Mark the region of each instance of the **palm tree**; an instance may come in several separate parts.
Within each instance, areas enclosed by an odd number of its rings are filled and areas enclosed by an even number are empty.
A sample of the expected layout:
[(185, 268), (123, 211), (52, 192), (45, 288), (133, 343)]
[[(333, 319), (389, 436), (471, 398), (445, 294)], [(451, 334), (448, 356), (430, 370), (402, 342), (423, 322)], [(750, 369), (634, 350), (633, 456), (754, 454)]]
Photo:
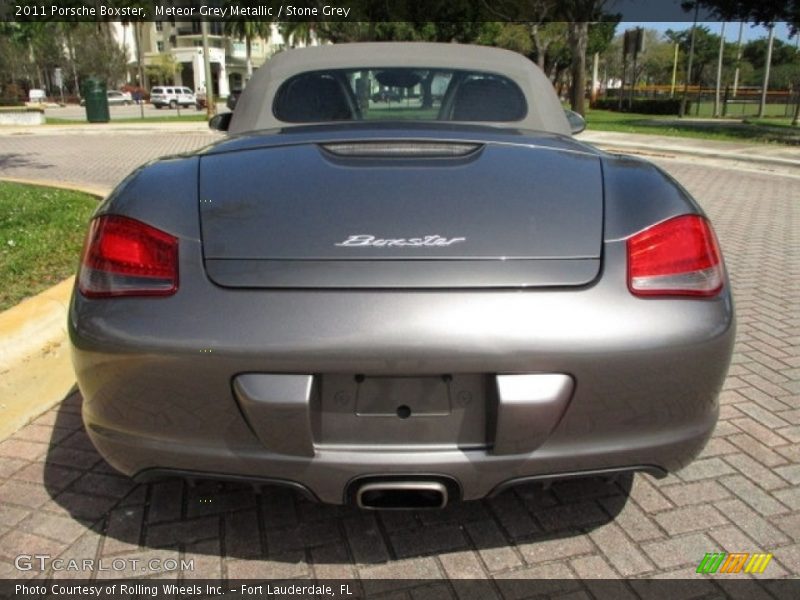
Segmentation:
[(230, 20), (224, 23), (224, 30), (226, 34), (239, 40), (244, 40), (246, 45), (246, 81), (250, 80), (253, 71), (251, 53), (252, 40), (257, 37), (268, 38), (271, 32), (271, 22), (253, 21)]
[(285, 46), (292, 48), (299, 44), (306, 45), (310, 44), (314, 37), (314, 23), (297, 21), (283, 22), (279, 24), (279, 31), (284, 40)]

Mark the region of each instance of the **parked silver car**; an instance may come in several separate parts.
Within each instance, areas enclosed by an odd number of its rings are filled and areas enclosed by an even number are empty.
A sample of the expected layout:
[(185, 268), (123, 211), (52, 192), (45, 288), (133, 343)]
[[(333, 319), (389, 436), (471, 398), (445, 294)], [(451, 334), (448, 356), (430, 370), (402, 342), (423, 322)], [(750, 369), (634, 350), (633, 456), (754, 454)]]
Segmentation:
[[(722, 256), (708, 219), (686, 191), (652, 163), (605, 153), (577, 141), (551, 84), (535, 64), (518, 54), (485, 47), (409, 43), (324, 46), (280, 53), (254, 74), (233, 112), (217, 116), (212, 124), (235, 134), (193, 155), (167, 158), (136, 170), (104, 201), (92, 220), (69, 312), (69, 327), (87, 431), (99, 451), (116, 469), (142, 480), (169, 475), (241, 479), (292, 486), (319, 500), (371, 508), (441, 507), (451, 500), (481, 498), (523, 481), (642, 470), (660, 477), (687, 464), (702, 450), (718, 419), (718, 396), (731, 357), (735, 316)], [(368, 101), (371, 95), (384, 88), (407, 90), (402, 107)]]
[[(108, 105), (130, 105), (133, 101), (132, 95), (128, 92), (113, 90), (109, 90), (106, 92)], [(81, 99), (80, 103), (81, 107), (85, 105), (85, 99)]]

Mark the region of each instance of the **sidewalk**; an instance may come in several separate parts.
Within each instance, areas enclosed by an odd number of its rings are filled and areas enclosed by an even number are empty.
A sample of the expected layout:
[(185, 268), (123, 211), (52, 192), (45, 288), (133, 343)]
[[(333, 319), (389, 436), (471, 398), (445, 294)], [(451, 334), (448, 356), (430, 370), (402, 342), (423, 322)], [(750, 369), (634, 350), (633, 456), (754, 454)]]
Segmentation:
[[(716, 161), (723, 160), (750, 164), (750, 169), (758, 166), (779, 167), (781, 174), (800, 175), (800, 147), (787, 145), (724, 141), (694, 138), (604, 131), (587, 130), (576, 136), (577, 140), (591, 144), (607, 151), (641, 155), (645, 157), (664, 158), (697, 157)], [(78, 122), (68, 125), (54, 125), (34, 127), (20, 127), (14, 126), (0, 127), (0, 136), (18, 136), (109, 135), (146, 135), (170, 133), (177, 134), (207, 134), (213, 139), (224, 135), (210, 130), (205, 122), (147, 122), (141, 123), (131, 122), (117, 123), (113, 122), (91, 124)]]
[(733, 161), (740, 163), (778, 167), (782, 167), (789, 174), (800, 175), (800, 147), (776, 144), (762, 144), (701, 139), (684, 137), (662, 136), (643, 134), (587, 130), (576, 136), (577, 140), (595, 145), (607, 151), (638, 154), (645, 156), (665, 158), (687, 156), (709, 159)]
[(214, 134), (205, 121), (197, 121), (177, 122), (173, 121), (161, 123), (149, 122), (120, 122), (98, 123), (83, 123), (77, 121), (73, 124), (44, 125), (36, 126), (0, 126), (0, 137), (4, 136), (31, 135), (39, 136), (62, 135), (78, 135), (82, 136), (88, 134), (94, 135), (101, 134), (148, 134), (156, 132), (161, 133), (169, 132), (174, 133), (205, 133)]

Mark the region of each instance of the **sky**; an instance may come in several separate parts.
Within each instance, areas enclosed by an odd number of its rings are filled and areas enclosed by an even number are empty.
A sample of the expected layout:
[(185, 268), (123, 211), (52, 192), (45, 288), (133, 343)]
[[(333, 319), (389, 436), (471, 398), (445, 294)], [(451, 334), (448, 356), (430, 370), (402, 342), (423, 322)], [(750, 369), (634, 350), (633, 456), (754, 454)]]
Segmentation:
[[(664, 32), (669, 29), (679, 31), (691, 28), (692, 22), (621, 22), (616, 29), (618, 34), (635, 27), (643, 27), (649, 29), (654, 29), (660, 32)], [(744, 42), (767, 37), (768, 31), (766, 27), (749, 24), (745, 24), (742, 38)], [(776, 23), (775, 37), (793, 45), (796, 43), (797, 37), (789, 38), (789, 29), (787, 23)], [(727, 41), (736, 43), (739, 33), (739, 22), (727, 22), (725, 26), (725, 37)], [(697, 24), (705, 26), (713, 33), (719, 35), (723, 23), (717, 22), (702, 22)]]

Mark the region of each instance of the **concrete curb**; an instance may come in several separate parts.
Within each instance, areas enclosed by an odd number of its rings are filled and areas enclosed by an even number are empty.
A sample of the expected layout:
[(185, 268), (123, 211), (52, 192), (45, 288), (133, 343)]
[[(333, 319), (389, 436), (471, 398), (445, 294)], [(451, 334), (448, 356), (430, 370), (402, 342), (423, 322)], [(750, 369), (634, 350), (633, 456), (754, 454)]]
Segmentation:
[[(656, 158), (671, 158), (686, 157), (751, 165), (755, 168), (762, 167), (777, 167), (790, 174), (795, 172), (800, 173), (800, 152), (796, 152), (798, 158), (787, 158), (783, 156), (774, 156), (769, 153), (785, 151), (782, 146), (754, 145), (752, 152), (746, 152), (746, 145), (733, 142), (712, 141), (696, 140), (692, 138), (665, 138), (665, 136), (649, 136), (645, 134), (618, 134), (614, 132), (587, 130), (576, 136), (576, 140), (593, 145), (607, 151), (634, 154)], [(786, 146), (786, 152), (792, 147)], [(730, 149), (724, 146), (730, 144)]]
[(639, 154), (654, 156), (662, 156), (666, 154), (671, 154), (709, 159), (734, 161), (800, 169), (800, 160), (795, 160), (776, 157), (749, 155), (727, 152), (719, 152), (711, 150), (693, 149), (681, 147), (657, 147), (636, 142), (608, 141), (593, 141), (586, 139), (587, 142), (610, 151), (617, 150), (623, 152), (634, 151)]
[(77, 122), (73, 124), (47, 124), (34, 127), (27, 126), (7, 125), (0, 126), (0, 136), (24, 136), (80, 135), (111, 134), (146, 135), (155, 132), (167, 132), (179, 134), (213, 133), (206, 122), (199, 121), (182, 123), (178, 122), (156, 123), (151, 122), (141, 123), (103, 123), (89, 124)]
[(49, 180), (6, 177), (0, 177), (0, 182), (15, 183), (60, 189), (85, 193), (97, 197), (101, 199), (108, 195), (114, 187), (98, 185), (97, 186), (74, 182), (69, 182)]
[(39, 352), (48, 345), (64, 337), (68, 302), (75, 277), (71, 277), (35, 296), (26, 299), (12, 308), (0, 313), (0, 368), (0, 373), (5, 372), (26, 358)]
[[(56, 285), (0, 313), (0, 440), (5, 439), (64, 399), (75, 386), (75, 377), (72, 368), (67, 343), (67, 313), (74, 277), (70, 277)], [(76, 184), (49, 181), (2, 178), (2, 181), (73, 190), (101, 197), (109, 190)]]
[(4, 350), (0, 363), (0, 440), (5, 439), (64, 399), (75, 386), (75, 378), (71, 363), (67, 343), (67, 310), (73, 279), (70, 278), (0, 314), (0, 345)]

